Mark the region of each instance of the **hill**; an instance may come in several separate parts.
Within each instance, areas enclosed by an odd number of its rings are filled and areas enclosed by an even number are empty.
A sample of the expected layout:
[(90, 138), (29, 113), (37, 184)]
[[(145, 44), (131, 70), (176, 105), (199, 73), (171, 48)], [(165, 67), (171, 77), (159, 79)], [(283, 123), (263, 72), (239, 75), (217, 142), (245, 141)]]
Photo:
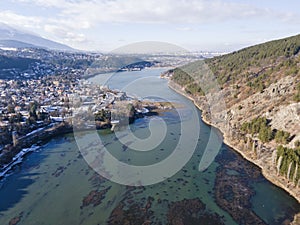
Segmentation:
[(0, 56), (0, 79), (5, 79), (9, 78), (11, 79), (15, 79), (19, 73), (28, 71), (37, 63), (41, 63), (41, 61), (39, 60), (27, 58), (19, 57), (9, 57), (1, 55)]
[(60, 51), (52, 50), (48, 50), (41, 48), (12, 48), (10, 49), (0, 49), (0, 79), (10, 80), (11, 79), (17, 80), (18, 79), (37, 79), (43, 76), (53, 75), (72, 74), (84, 74), (84, 71), (97, 59), (98, 61), (101, 57), (101, 55), (92, 55), (87, 53), (73, 52)]
[(225, 142), (239, 151), (242, 155), (262, 168), (264, 175), (274, 183), (285, 189), (300, 201), (300, 103), (300, 35), (273, 41), (250, 47), (225, 55), (188, 64), (182, 67), (171, 70), (165, 76), (170, 77), (170, 86), (194, 99), (195, 103), (203, 110), (202, 115), (205, 121), (220, 129), (224, 135)]
[(14, 28), (2, 23), (0, 23), (0, 38), (1, 42), (0, 45), (3, 47), (13, 47), (17, 48), (21, 45), (22, 46), (30, 47), (34, 46), (40, 48), (44, 48), (53, 50), (68, 51), (75, 51), (74, 49), (66, 45), (56, 42), (47, 39), (35, 34), (25, 31), (24, 31)]
[[(227, 104), (231, 105), (235, 103), (235, 99), (239, 101), (252, 94), (263, 91), (266, 88), (279, 79), (289, 76), (297, 76), (299, 72), (298, 63), (300, 62), (298, 55), (300, 48), (300, 35), (269, 42), (240, 50), (226, 55), (215, 57), (211, 59), (206, 59), (205, 63), (216, 78), (221, 88), (232, 87), (236, 89), (232, 95), (227, 98)], [(199, 76), (194, 73), (202, 67), (203, 61), (197, 61), (180, 68), (175, 69), (172, 79), (175, 82), (186, 87), (187, 91), (191, 94), (196, 94), (200, 89), (196, 87), (195, 82), (192, 82), (191, 76)], [(189, 70), (189, 74), (184, 73)], [(236, 98), (238, 94), (240, 98)]]
[(11, 40), (0, 40), (0, 48), (37, 48), (39, 47), (28, 43), (27, 43), (19, 41)]

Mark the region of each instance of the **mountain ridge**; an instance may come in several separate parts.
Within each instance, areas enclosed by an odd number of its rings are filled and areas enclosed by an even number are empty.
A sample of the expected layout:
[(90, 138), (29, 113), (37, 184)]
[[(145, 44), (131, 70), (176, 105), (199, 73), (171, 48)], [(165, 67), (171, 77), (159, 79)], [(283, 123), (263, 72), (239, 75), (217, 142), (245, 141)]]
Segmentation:
[[(53, 50), (68, 51), (76, 51), (76, 50), (67, 45), (63, 44), (47, 39), (28, 31), (25, 31), (8, 26), (10, 25), (5, 24), (1, 23), (3, 24), (0, 24), (0, 38), (2, 47), (14, 47), (18, 48), (18, 47), (22, 41), (23, 45), (28, 45), (29, 47), (44, 48)], [(5, 46), (6, 44), (10, 46)]]

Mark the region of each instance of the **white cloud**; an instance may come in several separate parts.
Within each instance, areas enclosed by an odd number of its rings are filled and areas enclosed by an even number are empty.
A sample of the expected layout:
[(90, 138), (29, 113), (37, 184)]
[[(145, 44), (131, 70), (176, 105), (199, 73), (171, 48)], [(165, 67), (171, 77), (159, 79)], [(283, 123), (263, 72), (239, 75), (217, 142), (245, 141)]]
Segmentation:
[(44, 7), (52, 7), (61, 8), (62, 6), (63, 5), (69, 1), (61, 0), (14, 0), (14, 2), (18, 2), (25, 3), (33, 4)]
[(51, 38), (66, 43), (74, 43), (74, 46), (80, 45), (87, 39), (85, 35), (92, 31), (98, 24), (107, 23), (111, 23), (124, 24), (128, 23), (151, 24), (173, 24), (176, 30), (195, 32), (195, 25), (204, 24), (213, 24), (231, 21), (243, 21), (247, 24), (252, 20), (261, 20), (266, 21), (271, 20), (275, 22), (284, 22), (288, 24), (298, 24), (300, 20), (300, 15), (290, 12), (281, 12), (268, 9), (246, 3), (229, 0), (136, 0), (11, 0), (17, 4), (21, 2), (22, 6), (29, 4), (38, 8), (48, 9), (54, 11), (53, 15), (44, 15), (35, 16), (34, 10), (31, 16), (24, 16), (11, 11), (4, 11), (0, 12), (0, 22), (21, 26), (27, 28), (36, 28), (48, 33)]
[(263, 8), (259, 8), (249, 4), (239, 3), (230, 1), (218, 0), (159, 0), (161, 1), (153, 0), (142, 1), (140, 0), (105, 0), (101, 1), (89, 0), (14, 0), (16, 1), (27, 2), (31, 4), (36, 4), (43, 7), (54, 7), (61, 10), (59, 17), (62, 18), (72, 18), (76, 22), (83, 20), (90, 23), (113, 22), (127, 22), (134, 23), (138, 22), (143, 23), (202, 23), (217, 22), (235, 19), (246, 19), (266, 17), (275, 17), (285, 19), (296, 16), (290, 13), (284, 13), (276, 12)]
[(53, 16), (58, 24), (65, 25), (74, 29), (86, 29), (98, 23), (180, 23), (184, 24), (188, 23), (197, 24), (202, 23), (221, 22), (233, 20), (244, 20), (264, 18), (270, 18), (290, 22), (300, 16), (290, 12), (277, 12), (264, 8), (260, 8), (251, 4), (239, 3), (227, 0), (148, 0), (144, 1), (138, 0), (87, 0), (13, 0), (16, 2), (26, 3), (45, 8), (55, 8), (60, 12)]
[(193, 31), (194, 29), (190, 27), (177, 27), (176, 30), (185, 32), (188, 31)]
[(2, 23), (6, 23), (17, 27), (26, 28), (39, 28), (41, 27), (42, 19), (38, 17), (31, 16), (29, 17), (20, 15), (8, 10), (0, 12), (0, 22)]
[(47, 33), (50, 33), (59, 38), (64, 40), (66, 42), (82, 42), (86, 41), (86, 38), (84, 34), (80, 33), (76, 33), (72, 32), (68, 29), (65, 28), (61, 26), (53, 25), (46, 25), (45, 24), (44, 29)]

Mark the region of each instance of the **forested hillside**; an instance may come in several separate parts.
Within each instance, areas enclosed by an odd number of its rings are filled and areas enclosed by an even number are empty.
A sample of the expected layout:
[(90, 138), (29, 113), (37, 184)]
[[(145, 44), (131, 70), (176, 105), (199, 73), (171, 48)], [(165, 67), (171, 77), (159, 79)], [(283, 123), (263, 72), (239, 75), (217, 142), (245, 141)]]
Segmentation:
[[(300, 59), (298, 56), (300, 49), (300, 35), (273, 41), (240, 50), (227, 55), (220, 56), (210, 59), (206, 59), (205, 62), (216, 77), (220, 86), (223, 88), (233, 84), (236, 90), (233, 97), (237, 99), (237, 95), (241, 94), (240, 97), (244, 98), (258, 91), (262, 91), (276, 81), (281, 78), (288, 75), (297, 76), (299, 73), (299, 67)], [(175, 68), (172, 80), (185, 87), (189, 94), (203, 94), (200, 87), (195, 84), (193, 77), (196, 74), (186, 74), (185, 71), (195, 71), (200, 69), (202, 62), (198, 61), (187, 65), (183, 68)], [(296, 99), (300, 100), (299, 95)], [(243, 89), (239, 89), (242, 85)]]
[[(177, 83), (195, 102), (203, 111), (202, 115), (206, 121), (222, 130), (227, 142), (247, 158), (261, 167), (266, 175), (275, 183), (292, 193), (296, 198), (300, 199), (300, 153), (299, 149), (300, 141), (300, 34), (292, 37), (286, 38), (265, 43), (243, 49), (229, 54), (191, 63), (182, 67), (171, 70), (167, 74), (170, 78), (172, 83)], [(214, 116), (216, 122), (212, 121), (210, 111), (214, 106), (209, 103), (207, 96), (211, 99), (221, 95), (226, 105), (226, 109)], [(202, 78), (209, 75), (215, 77), (219, 87), (217, 93), (212, 91), (207, 86)]]
[(35, 64), (36, 63), (41, 61), (39, 60), (27, 58), (17, 57), (8, 57), (0, 55), (0, 79), (6, 79), (7, 77), (11, 77), (12, 75), (11, 71), (18, 72), (22, 72), (27, 70)]

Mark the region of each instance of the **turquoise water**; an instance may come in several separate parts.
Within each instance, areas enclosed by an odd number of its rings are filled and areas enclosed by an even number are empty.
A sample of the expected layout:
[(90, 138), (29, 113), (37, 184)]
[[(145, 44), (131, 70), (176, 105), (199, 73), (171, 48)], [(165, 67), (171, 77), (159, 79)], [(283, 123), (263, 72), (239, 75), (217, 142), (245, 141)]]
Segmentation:
[[(161, 182), (146, 186), (138, 187), (125, 186), (111, 181), (98, 175), (86, 162), (76, 142), (80, 139), (88, 143), (93, 141), (93, 132), (83, 132), (75, 139), (73, 134), (55, 138), (35, 152), (26, 156), (23, 163), (14, 167), (9, 176), (1, 181), (0, 194), (0, 224), (8, 224), (14, 217), (20, 224), (31, 225), (66, 225), (83, 224), (87, 225), (108, 224), (127, 224), (123, 221), (131, 221), (131, 224), (142, 224), (141, 221), (151, 221), (150, 224), (177, 224), (175, 219), (181, 217), (183, 224), (243, 224), (242, 218), (254, 216), (264, 224), (281, 224), (286, 220), (291, 220), (294, 214), (300, 211), (299, 204), (284, 191), (276, 187), (262, 177), (259, 169), (243, 159), (226, 145), (222, 144), (222, 140), (218, 131), (206, 125), (199, 119), (200, 131), (196, 148), (191, 159), (176, 173)], [(109, 152), (116, 158), (122, 162), (134, 165), (151, 165), (166, 159), (177, 145), (182, 134), (180, 129), (183, 123), (196, 123), (191, 118), (189, 107), (193, 104), (188, 100), (169, 89), (166, 81), (158, 78), (163, 69), (156, 69), (137, 72), (125, 72), (114, 75), (108, 82), (110, 88), (123, 89), (126, 85), (131, 95), (137, 95), (150, 98), (160, 98), (183, 103), (186, 121), (179, 123), (177, 110), (168, 110), (157, 116), (146, 117), (137, 120), (130, 127), (131, 131), (139, 138), (147, 138), (151, 134), (148, 126), (151, 119), (163, 118), (167, 128), (165, 137), (159, 145), (149, 152), (140, 152), (123, 145), (112, 132), (105, 130), (99, 132), (99, 136)], [(207, 145), (210, 132), (216, 133), (214, 142), (221, 144), (217, 157), (207, 169), (201, 172), (197, 169)], [(100, 83), (104, 75), (100, 75), (89, 80)], [(253, 219), (253, 223), (244, 222), (244, 224), (255, 224)], [(154, 124), (153, 130), (160, 124)], [(189, 148), (187, 144), (181, 148)], [(223, 204), (225, 199), (229, 205)], [(240, 203), (242, 207), (234, 207)], [(221, 199), (217, 197), (220, 192)], [(246, 201), (244, 196), (249, 196)], [(133, 82), (136, 78), (140, 80)], [(197, 111), (199, 117), (201, 112)]]

